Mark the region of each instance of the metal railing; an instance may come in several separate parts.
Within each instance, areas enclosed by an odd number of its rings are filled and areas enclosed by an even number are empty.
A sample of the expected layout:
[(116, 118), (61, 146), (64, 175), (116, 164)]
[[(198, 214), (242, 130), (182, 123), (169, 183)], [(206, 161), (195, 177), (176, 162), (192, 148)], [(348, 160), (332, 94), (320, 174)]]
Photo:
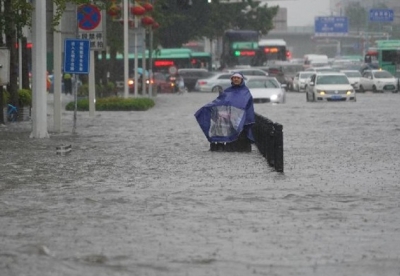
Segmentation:
[(274, 168), (277, 172), (284, 172), (283, 143), (283, 127), (280, 123), (275, 123), (269, 119), (260, 115), (256, 113), (255, 116), (255, 123), (252, 129), (255, 140), (255, 143), (259, 151), (266, 159), (269, 165)]

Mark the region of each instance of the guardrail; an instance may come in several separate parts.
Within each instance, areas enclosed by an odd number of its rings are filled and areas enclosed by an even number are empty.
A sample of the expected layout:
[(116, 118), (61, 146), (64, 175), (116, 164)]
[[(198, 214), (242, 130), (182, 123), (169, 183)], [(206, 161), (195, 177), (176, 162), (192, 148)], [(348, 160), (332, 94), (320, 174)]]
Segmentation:
[[(283, 147), (283, 127), (280, 123), (275, 123), (267, 118), (255, 113), (255, 123), (252, 128), (255, 143), (259, 151), (266, 159), (269, 165), (274, 168), (278, 172), (284, 172)], [(251, 146), (250, 142), (247, 138), (245, 133), (242, 132), (236, 141), (229, 143), (210, 143), (210, 151), (240, 152), (251, 152)]]
[(283, 127), (280, 123), (275, 123), (269, 119), (260, 115), (256, 113), (255, 116), (255, 123), (252, 128), (256, 146), (261, 154), (265, 157), (269, 165), (274, 168), (277, 172), (284, 172), (283, 143)]

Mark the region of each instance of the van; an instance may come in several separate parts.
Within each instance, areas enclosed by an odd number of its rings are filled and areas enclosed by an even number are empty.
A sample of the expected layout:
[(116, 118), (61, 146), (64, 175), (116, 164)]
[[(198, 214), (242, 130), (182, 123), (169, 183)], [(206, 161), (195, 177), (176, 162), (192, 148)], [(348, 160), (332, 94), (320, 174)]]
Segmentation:
[(311, 54), (309, 54), (304, 56), (304, 63), (303, 65), (304, 69), (308, 68), (312, 66), (316, 67), (317, 66), (325, 66), (329, 64), (329, 60), (327, 55)]

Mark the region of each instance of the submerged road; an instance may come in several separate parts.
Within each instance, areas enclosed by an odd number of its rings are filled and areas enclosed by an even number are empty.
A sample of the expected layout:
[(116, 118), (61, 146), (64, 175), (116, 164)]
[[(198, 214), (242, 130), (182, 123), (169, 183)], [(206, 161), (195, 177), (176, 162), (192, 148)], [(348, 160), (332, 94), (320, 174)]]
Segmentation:
[[(256, 104), (255, 111), (283, 125), (285, 174), (273, 171), (254, 146), (251, 153), (212, 152), (193, 115), (197, 109), (214, 98), (214, 94), (189, 93), (182, 95), (158, 94), (155, 107), (145, 112), (97, 112), (92, 119), (87, 112), (78, 112), (77, 134), (72, 134), (72, 112), (63, 111), (63, 134), (52, 133), (52, 100), (49, 94), (49, 139), (29, 139), (30, 121), (0, 127), (0, 276), (119, 275), (157, 276), (252, 275), (333, 275), (400, 275), (400, 171), (400, 147), (399, 94), (358, 94), (357, 103), (306, 103), (305, 93), (287, 93), (287, 103), (282, 105)], [(72, 152), (65, 156), (56, 155), (56, 146), (72, 145)]]

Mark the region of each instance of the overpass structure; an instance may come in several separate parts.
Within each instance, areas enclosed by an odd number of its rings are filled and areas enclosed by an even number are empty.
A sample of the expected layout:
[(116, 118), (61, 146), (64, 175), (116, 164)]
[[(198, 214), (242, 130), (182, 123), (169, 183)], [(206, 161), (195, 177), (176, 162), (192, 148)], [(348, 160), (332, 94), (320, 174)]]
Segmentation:
[(302, 58), (305, 54), (316, 53), (325, 54), (330, 57), (334, 57), (338, 55), (362, 55), (368, 47), (374, 44), (375, 40), (388, 38), (388, 33), (376, 33), (354, 32), (350, 32), (346, 35), (330, 36), (316, 36), (314, 32), (314, 26), (307, 26), (305, 27), (288, 27), (287, 30), (272, 30), (265, 36), (262, 38), (277, 39), (282, 39), (286, 41), (289, 50), (291, 51), (293, 58)]

